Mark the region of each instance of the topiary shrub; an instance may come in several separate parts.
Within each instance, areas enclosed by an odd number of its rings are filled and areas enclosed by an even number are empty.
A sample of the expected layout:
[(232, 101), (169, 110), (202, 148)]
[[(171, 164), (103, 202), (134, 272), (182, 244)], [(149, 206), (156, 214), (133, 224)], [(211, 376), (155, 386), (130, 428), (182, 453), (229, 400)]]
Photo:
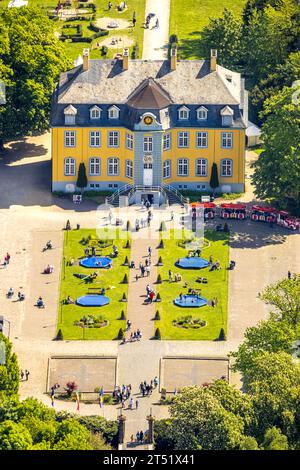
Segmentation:
[(158, 274), (156, 283), (159, 284), (163, 283), (162, 282), (162, 279), (161, 274)]
[(162, 258), (160, 255), (158, 261), (157, 265), (159, 266), (163, 266), (163, 263)]
[(226, 341), (226, 337), (225, 332), (223, 328), (221, 328), (219, 336), (219, 341)]
[(128, 277), (127, 273), (125, 273), (123, 279), (122, 283), (124, 284), (128, 284)]
[(163, 249), (164, 247), (164, 243), (163, 239), (161, 239), (158, 247), (159, 249)]
[(161, 319), (159, 311), (157, 310), (155, 314), (154, 320), (158, 320), (157, 321)]
[(56, 340), (64, 340), (63, 333), (61, 329), (59, 329), (56, 337)]
[(160, 225), (160, 227), (159, 231), (162, 231), (160, 232), (165, 231), (167, 230), (167, 229), (166, 225), (164, 221), (162, 221)]
[(161, 300), (161, 297), (159, 292), (156, 297), (156, 302), (161, 302), (162, 298)]
[(122, 302), (127, 302), (127, 298), (126, 293), (123, 293), (122, 298)]
[(154, 339), (159, 340), (161, 340), (161, 335), (160, 330), (158, 327), (155, 331)]
[(122, 328), (120, 328), (118, 333), (117, 338), (118, 340), (122, 340), (124, 337), (124, 332)]
[(128, 256), (126, 256), (124, 262), (124, 266), (128, 266), (129, 265), (129, 261)]
[(120, 320), (125, 320), (126, 318), (124, 310), (121, 311)]
[(131, 245), (129, 240), (127, 240), (125, 246), (126, 250), (127, 249), (131, 248)]

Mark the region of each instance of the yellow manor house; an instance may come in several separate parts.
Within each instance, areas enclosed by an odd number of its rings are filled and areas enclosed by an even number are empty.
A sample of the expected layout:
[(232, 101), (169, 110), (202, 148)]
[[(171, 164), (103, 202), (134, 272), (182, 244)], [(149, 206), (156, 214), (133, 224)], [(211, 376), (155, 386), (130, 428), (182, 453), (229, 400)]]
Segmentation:
[(217, 50), (212, 50), (210, 60), (177, 60), (177, 50), (171, 49), (171, 60), (129, 60), (129, 51), (125, 49), (121, 58), (112, 60), (89, 60), (89, 50), (83, 50), (83, 63), (62, 74), (53, 96), (51, 125), (52, 131), (52, 191), (73, 192), (76, 188), (79, 164), (84, 162), (88, 183), (87, 190), (131, 191), (136, 203), (148, 197), (153, 202), (162, 202), (166, 189), (210, 191), (210, 180), (213, 162), (217, 165), (220, 185), (218, 190), (224, 192), (243, 192), (245, 185), (245, 131), (248, 121), (248, 95), (241, 75), (217, 65)]

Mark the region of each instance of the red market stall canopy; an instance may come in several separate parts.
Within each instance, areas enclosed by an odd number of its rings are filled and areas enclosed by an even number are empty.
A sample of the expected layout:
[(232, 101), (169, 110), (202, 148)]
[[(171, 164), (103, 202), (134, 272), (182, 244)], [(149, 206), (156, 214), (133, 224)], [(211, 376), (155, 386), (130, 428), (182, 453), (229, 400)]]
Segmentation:
[(220, 207), (225, 210), (246, 210), (246, 206), (245, 204), (233, 203), (222, 203)]
[(255, 205), (253, 206), (252, 207), (252, 211), (267, 213), (269, 213), (278, 214), (278, 210), (274, 208), (270, 207)]
[(211, 202), (193, 202), (195, 203), (191, 203), (191, 207), (194, 208), (200, 207), (206, 209), (215, 209), (217, 205)]

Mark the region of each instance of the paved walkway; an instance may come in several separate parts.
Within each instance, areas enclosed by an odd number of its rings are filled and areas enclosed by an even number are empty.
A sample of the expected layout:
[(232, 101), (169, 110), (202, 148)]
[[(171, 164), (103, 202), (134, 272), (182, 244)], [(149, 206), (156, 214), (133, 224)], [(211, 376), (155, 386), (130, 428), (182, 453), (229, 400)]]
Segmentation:
[[(168, 51), (169, 29), (170, 5), (170, 0), (146, 0), (146, 6), (145, 17), (150, 13), (154, 13), (155, 15), (150, 22), (149, 29), (145, 29), (144, 33), (143, 52), (142, 59), (153, 60), (161, 60), (167, 58)], [(159, 27), (155, 28), (156, 18), (159, 22)]]
[[(131, 257), (135, 262), (136, 268), (130, 270), (127, 315), (127, 319), (131, 321), (132, 324), (131, 331), (135, 331), (138, 327), (142, 333), (142, 341), (146, 339), (151, 339), (154, 334), (154, 323), (153, 319), (155, 314), (155, 303), (149, 304), (145, 304), (146, 294), (146, 286), (149, 284), (151, 288), (155, 290), (155, 284), (157, 277), (157, 269), (156, 264), (158, 259), (157, 254), (157, 241), (145, 239), (137, 239), (132, 241)], [(151, 247), (152, 251), (150, 271), (150, 275), (142, 277), (139, 267), (140, 262), (145, 266), (145, 259), (149, 260), (148, 253), (148, 247)], [(140, 277), (136, 281), (136, 275)], [(126, 337), (130, 337), (128, 333)]]

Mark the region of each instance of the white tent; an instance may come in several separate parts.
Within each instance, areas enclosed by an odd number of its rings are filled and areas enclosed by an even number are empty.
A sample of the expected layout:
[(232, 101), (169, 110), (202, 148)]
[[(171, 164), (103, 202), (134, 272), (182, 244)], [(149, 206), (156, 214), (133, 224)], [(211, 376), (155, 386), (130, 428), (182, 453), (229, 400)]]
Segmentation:
[(261, 139), (261, 130), (258, 126), (253, 123), (249, 121), (248, 122), (248, 126), (246, 130), (247, 144), (248, 147), (252, 147), (258, 145), (262, 142)]
[(26, 6), (28, 5), (28, 1), (24, 0), (13, 0), (9, 2), (8, 7), (8, 8), (17, 7), (17, 8), (21, 7)]

